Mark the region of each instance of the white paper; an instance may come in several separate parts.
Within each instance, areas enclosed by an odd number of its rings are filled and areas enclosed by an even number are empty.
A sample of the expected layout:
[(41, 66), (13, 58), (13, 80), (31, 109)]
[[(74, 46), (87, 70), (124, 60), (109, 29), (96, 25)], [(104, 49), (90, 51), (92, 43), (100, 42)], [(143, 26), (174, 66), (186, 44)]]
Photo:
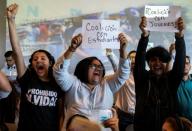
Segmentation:
[(178, 32), (177, 28), (175, 23), (177, 20), (181, 15), (181, 7), (179, 6), (145, 6), (145, 10), (144, 14), (147, 18), (147, 25), (146, 29), (150, 31), (169, 32)]
[(120, 23), (119, 21), (111, 20), (83, 20), (82, 31), (83, 38), (82, 45), (83, 48), (99, 48), (106, 49), (104, 48), (119, 49), (120, 47), (120, 45), (118, 39)]

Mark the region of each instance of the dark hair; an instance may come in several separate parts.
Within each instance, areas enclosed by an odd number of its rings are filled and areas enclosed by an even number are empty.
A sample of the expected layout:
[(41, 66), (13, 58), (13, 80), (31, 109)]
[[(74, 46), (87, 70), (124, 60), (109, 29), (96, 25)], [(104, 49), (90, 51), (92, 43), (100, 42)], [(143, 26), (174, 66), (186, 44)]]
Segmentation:
[(189, 61), (190, 64), (190, 56), (186, 55), (186, 57)]
[(190, 131), (192, 127), (192, 126), (191, 122), (187, 119), (182, 117), (180, 117), (176, 115), (174, 115), (174, 116), (166, 118), (165, 122), (168, 122), (170, 124), (174, 131)]
[(136, 51), (135, 50), (131, 50), (128, 54), (128, 56), (129, 58), (132, 53), (136, 53)]
[(76, 115), (71, 116), (68, 120), (66, 124), (66, 129), (68, 129), (72, 121), (77, 117), (79, 117), (89, 120), (86, 116), (78, 114), (74, 114)]
[(32, 65), (32, 61), (34, 56), (37, 52), (41, 52), (45, 53), (49, 60), (50, 65), (49, 68), (48, 73), (49, 77), (53, 77), (52, 72), (53, 72), (52, 68), (55, 63), (55, 59), (54, 58), (49, 52), (45, 50), (40, 49), (36, 51), (32, 53), (32, 54), (29, 60), (29, 68), (33, 70)]
[(101, 65), (103, 68), (103, 78), (105, 74), (105, 69), (103, 63), (96, 57), (88, 57), (80, 61), (77, 65), (75, 69), (74, 75), (81, 81), (85, 83), (88, 83), (88, 70), (90, 65), (94, 60), (98, 60), (101, 64)]
[(5, 51), (4, 57), (8, 57), (13, 56), (14, 52), (13, 54), (13, 51), (7, 51), (6, 53)]
[(159, 46), (152, 48), (148, 50), (145, 57), (146, 57), (146, 60), (149, 64), (149, 60), (154, 57), (158, 57), (162, 62), (167, 63), (171, 60), (171, 56), (167, 50), (163, 47)]

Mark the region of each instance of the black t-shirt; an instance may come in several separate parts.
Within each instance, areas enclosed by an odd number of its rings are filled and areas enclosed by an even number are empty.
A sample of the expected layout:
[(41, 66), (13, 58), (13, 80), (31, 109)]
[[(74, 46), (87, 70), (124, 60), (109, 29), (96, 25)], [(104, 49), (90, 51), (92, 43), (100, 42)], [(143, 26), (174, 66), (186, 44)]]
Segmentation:
[(58, 106), (58, 100), (61, 96), (63, 94), (61, 90), (57, 84), (56, 83), (54, 79), (49, 81), (50, 82), (45, 82), (40, 80), (35, 73), (28, 69), (25, 73), (23, 77), (18, 80), (21, 87), (21, 95), (20, 116), (19, 120), (18, 131), (55, 131), (59, 130), (59, 125)]

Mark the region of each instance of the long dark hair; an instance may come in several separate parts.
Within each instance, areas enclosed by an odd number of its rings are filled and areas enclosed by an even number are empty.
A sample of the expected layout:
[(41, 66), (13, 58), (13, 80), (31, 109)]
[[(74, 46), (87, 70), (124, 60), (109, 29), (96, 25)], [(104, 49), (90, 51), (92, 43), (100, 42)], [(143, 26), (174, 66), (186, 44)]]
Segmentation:
[(81, 79), (79, 80), (85, 83), (88, 83), (88, 72), (89, 66), (94, 60), (98, 60), (103, 68), (103, 78), (105, 75), (105, 69), (103, 63), (96, 57), (88, 57), (80, 61), (77, 65), (75, 69), (74, 75), (79, 79)]
[(29, 66), (28, 66), (30, 70), (34, 71), (32, 72), (36, 74), (33, 68), (32, 67), (32, 61), (35, 54), (39, 52), (46, 53), (44, 54), (48, 57), (50, 66), (49, 65), (48, 73), (48, 77), (53, 78), (53, 72), (52, 74), (53, 70), (52, 68), (55, 63), (55, 59), (54, 58), (48, 51), (41, 49), (38, 50), (34, 52), (33, 53), (30, 58), (29, 61)]

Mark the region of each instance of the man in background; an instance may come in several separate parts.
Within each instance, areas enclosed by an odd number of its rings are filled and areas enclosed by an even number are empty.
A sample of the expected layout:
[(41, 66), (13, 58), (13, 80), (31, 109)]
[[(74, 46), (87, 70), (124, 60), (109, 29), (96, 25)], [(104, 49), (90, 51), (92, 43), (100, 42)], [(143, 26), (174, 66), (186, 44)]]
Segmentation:
[(177, 95), (179, 106), (179, 115), (183, 117), (185, 117), (191, 121), (192, 121), (192, 96), (191, 98), (192, 92), (192, 74), (189, 74), (191, 68), (190, 61), (190, 57), (188, 56), (186, 56), (184, 72), (183, 75), (184, 75), (182, 80), (177, 91)]
[[(136, 100), (135, 95), (135, 84), (133, 76), (133, 72), (135, 64), (135, 60), (136, 52), (137, 51), (133, 50), (129, 52), (128, 57), (130, 61), (130, 73), (128, 78), (125, 83), (115, 95), (115, 108), (117, 111), (118, 116), (119, 120), (119, 130), (121, 131), (125, 131), (126, 129), (127, 128), (131, 130), (133, 130), (133, 126), (135, 109)], [(112, 65), (114, 72), (118, 71), (117, 70), (117, 65), (114, 59), (113, 53), (111, 49), (106, 49), (106, 54), (109, 60)]]
[(14, 58), (13, 54), (14, 55), (13, 51), (7, 51), (4, 55), (6, 62), (6, 64), (1, 70), (8, 78), (10, 81), (14, 81), (16, 78), (17, 74), (15, 62)]
[(6, 65), (1, 69), (1, 73), (2, 72), (6, 75), (10, 82), (14, 85), (17, 92), (20, 93), (20, 89), (17, 80), (16, 82), (17, 72), (14, 58), (14, 54), (12, 50), (11, 52), (10, 50), (6, 52), (5, 52), (4, 56), (6, 61)]

